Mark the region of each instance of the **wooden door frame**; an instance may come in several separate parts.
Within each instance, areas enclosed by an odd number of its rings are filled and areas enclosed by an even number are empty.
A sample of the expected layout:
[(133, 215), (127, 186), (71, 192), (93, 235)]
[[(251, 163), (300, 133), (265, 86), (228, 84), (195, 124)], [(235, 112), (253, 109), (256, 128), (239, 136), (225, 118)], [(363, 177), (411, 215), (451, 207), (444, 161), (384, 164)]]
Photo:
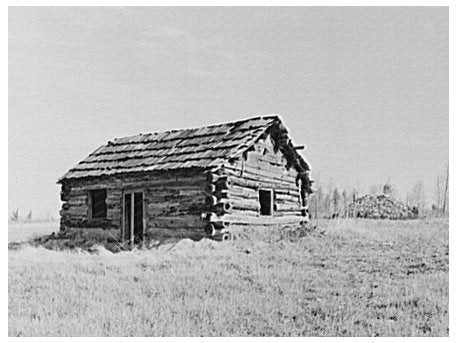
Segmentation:
[(121, 214), (122, 222), (122, 229), (121, 236), (124, 241), (125, 233), (125, 194), (131, 194), (131, 221), (130, 225), (131, 227), (129, 240), (130, 244), (133, 244), (134, 236), (134, 227), (133, 223), (134, 219), (134, 193), (142, 193), (142, 197), (143, 227), (143, 238), (146, 232), (146, 223), (145, 200), (145, 188), (127, 188), (122, 190), (122, 210)]

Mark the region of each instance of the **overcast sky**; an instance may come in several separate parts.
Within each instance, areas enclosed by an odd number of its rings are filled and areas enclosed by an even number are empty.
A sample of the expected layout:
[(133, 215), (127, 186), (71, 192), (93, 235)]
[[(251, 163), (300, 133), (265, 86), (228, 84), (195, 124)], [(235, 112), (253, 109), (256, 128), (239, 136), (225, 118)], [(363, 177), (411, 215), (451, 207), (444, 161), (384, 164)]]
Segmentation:
[(9, 211), (18, 208), (24, 213), (31, 209), (38, 215), (57, 215), (61, 205), (57, 179), (97, 147), (113, 138), (132, 134), (206, 125), (260, 115), (280, 114), (289, 130), (295, 143), (308, 146), (304, 154), (313, 167), (313, 175), (326, 184), (332, 179), (335, 185), (349, 190), (358, 185), (363, 192), (371, 185), (391, 181), (403, 197), (418, 179), (423, 181), (429, 194), (433, 192), (436, 175), (444, 173), (448, 159), (448, 8), (305, 8), (105, 8), (9, 8)]

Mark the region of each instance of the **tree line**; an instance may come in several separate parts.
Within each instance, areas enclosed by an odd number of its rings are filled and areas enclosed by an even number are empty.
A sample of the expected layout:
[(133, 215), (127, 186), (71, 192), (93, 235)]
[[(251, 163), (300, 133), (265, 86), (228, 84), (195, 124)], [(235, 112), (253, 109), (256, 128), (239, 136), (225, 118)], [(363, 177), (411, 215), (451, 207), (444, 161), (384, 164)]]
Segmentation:
[[(370, 186), (368, 194), (378, 195), (382, 194), (402, 200), (407, 206), (416, 208), (421, 215), (440, 216), (444, 216), (448, 214), (449, 210), (449, 166), (443, 175), (437, 175), (431, 203), (427, 202), (424, 185), (422, 181), (417, 181), (414, 185), (411, 190), (407, 192), (405, 200), (401, 198), (394, 185), (389, 182)], [(312, 218), (324, 218), (347, 217), (349, 205), (361, 196), (366, 195), (361, 193), (358, 189), (354, 188), (349, 191), (345, 189), (342, 190), (337, 187), (332, 186), (333, 181), (326, 186), (320, 185), (317, 179), (314, 188), (315, 192), (312, 196), (309, 203), (309, 213)]]

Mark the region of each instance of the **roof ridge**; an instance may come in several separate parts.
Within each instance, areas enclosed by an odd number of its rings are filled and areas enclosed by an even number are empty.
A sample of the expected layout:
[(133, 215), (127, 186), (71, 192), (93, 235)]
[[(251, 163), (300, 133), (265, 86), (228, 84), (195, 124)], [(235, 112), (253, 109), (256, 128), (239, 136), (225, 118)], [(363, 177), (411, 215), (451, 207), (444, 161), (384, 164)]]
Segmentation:
[(173, 133), (182, 131), (187, 130), (196, 130), (206, 128), (211, 128), (230, 124), (235, 125), (240, 125), (246, 122), (251, 121), (262, 119), (269, 120), (278, 119), (282, 121), (282, 119), (279, 114), (272, 114), (264, 116), (257, 116), (233, 121), (229, 121), (215, 124), (208, 125), (195, 127), (191, 127), (176, 129), (172, 129), (161, 131), (157, 131), (141, 133), (119, 137), (117, 137), (109, 141), (108, 144), (120, 139), (125, 139), (131, 137), (150, 135), (155, 135), (167, 133)]

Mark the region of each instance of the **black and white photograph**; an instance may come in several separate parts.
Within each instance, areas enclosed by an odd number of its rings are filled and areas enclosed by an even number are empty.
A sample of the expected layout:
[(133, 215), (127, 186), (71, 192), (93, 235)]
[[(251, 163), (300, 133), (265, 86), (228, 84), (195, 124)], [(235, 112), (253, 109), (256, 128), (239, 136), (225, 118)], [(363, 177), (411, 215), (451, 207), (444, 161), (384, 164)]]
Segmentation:
[(8, 228), (7, 273), (8, 303), (7, 332), (9, 337), (305, 337), (456, 337), (450, 326), (449, 228), (450, 208), (450, 85), (449, 6), (118, 6), (7, 6), (7, 146)]

